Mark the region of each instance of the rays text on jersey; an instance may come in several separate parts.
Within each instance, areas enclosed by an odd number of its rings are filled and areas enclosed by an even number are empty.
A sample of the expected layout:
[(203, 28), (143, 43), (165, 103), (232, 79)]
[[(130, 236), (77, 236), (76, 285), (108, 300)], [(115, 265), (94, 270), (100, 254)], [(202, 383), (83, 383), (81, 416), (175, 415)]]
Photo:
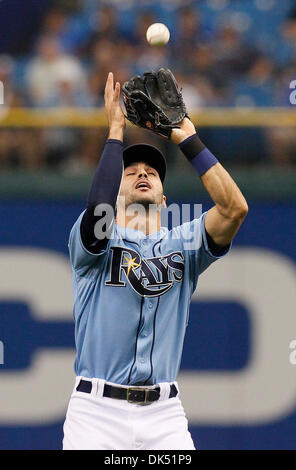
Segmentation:
[(173, 252), (163, 256), (147, 258), (143, 259), (137, 251), (123, 247), (111, 246), (112, 254), (109, 276), (109, 280), (105, 282), (106, 286), (126, 287), (126, 280), (134, 290), (141, 296), (153, 297), (161, 295), (165, 293), (173, 287), (174, 283), (182, 281), (184, 274), (184, 254), (180, 251)]

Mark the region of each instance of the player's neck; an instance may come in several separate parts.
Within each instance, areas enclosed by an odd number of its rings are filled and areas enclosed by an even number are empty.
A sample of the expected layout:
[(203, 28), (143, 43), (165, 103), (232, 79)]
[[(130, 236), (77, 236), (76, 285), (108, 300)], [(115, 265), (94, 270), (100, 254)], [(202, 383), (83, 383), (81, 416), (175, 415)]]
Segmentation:
[(119, 211), (117, 212), (116, 223), (118, 226), (136, 230), (140, 231), (147, 235), (154, 233), (159, 231), (161, 227), (161, 222), (160, 211), (154, 212), (149, 211), (146, 215), (138, 214), (131, 216), (127, 215), (126, 211)]

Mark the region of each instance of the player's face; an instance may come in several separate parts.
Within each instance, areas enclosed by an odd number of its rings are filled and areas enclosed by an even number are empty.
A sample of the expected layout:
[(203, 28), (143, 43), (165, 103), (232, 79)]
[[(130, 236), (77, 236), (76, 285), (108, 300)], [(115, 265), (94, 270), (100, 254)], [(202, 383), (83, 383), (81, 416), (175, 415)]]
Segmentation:
[(165, 205), (165, 198), (163, 195), (163, 187), (158, 173), (155, 169), (144, 162), (136, 162), (125, 168), (121, 185), (120, 196), (124, 196), (125, 200), (125, 207), (127, 207), (131, 204), (142, 204), (147, 207), (151, 204), (155, 204), (159, 206)]

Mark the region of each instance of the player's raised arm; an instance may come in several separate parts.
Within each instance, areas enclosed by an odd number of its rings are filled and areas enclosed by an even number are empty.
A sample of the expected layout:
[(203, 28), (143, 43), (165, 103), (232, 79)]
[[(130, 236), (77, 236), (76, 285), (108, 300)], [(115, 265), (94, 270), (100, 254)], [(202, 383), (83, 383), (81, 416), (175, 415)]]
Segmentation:
[[(125, 126), (125, 118), (121, 108), (119, 100), (120, 92), (120, 85), (117, 81), (114, 87), (114, 76), (110, 72), (106, 81), (105, 92), (105, 109), (107, 116), (109, 127), (109, 135), (102, 155), (98, 166), (95, 172), (92, 184), (87, 199), (87, 208), (82, 219), (80, 229), (81, 237), (84, 247), (92, 253), (97, 253), (106, 248), (109, 236), (112, 231), (114, 221), (114, 217), (107, 221), (103, 235), (99, 240), (96, 236), (94, 230), (96, 223), (106, 214), (95, 215), (95, 209), (100, 204), (105, 207), (110, 207), (110, 213), (114, 213), (121, 181), (123, 164), (122, 162), (123, 150), (123, 137)], [(99, 210), (96, 214), (100, 214)]]
[(199, 175), (204, 186), (215, 204), (207, 213), (205, 219), (205, 229), (216, 245), (223, 247), (229, 245), (243, 221), (248, 211), (248, 206), (244, 197), (238, 187), (229, 174), (201, 141), (196, 133), (193, 123), (186, 117), (180, 125), (180, 129), (173, 129), (171, 137), (172, 141), (177, 144), (194, 167)]
[(216, 253), (223, 251), (219, 248), (229, 245), (247, 213), (248, 208), (245, 200), (238, 187), (227, 172), (200, 140), (193, 124), (188, 117), (186, 106), (183, 99), (182, 91), (170, 69), (160, 68), (157, 72), (147, 71), (142, 77), (137, 76), (124, 83), (122, 89), (124, 97), (127, 118), (134, 124), (156, 133), (163, 137), (170, 139), (178, 145), (197, 171), (205, 187), (215, 204), (213, 208), (206, 213), (205, 226), (209, 246), (214, 248)]

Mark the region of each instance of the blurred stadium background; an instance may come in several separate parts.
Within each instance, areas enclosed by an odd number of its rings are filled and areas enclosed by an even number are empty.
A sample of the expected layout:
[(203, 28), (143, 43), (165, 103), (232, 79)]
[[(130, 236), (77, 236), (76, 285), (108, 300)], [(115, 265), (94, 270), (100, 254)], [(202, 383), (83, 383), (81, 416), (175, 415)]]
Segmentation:
[[(107, 134), (103, 105), (103, 91), (107, 72), (113, 71), (117, 80), (123, 82), (133, 74), (164, 66), (171, 67), (182, 85), (185, 100), (202, 139), (238, 182), (249, 203), (249, 214), (235, 241), (230, 256), (201, 277), (198, 297), (193, 298), (179, 382), (194, 442), (200, 449), (296, 449), (296, 366), (289, 363), (290, 343), (296, 336), (296, 128), (296, 105), (291, 102), (291, 82), (296, 79), (296, 9), (293, 0), (202, 0), (191, 2), (176, 0), (149, 1), (49, 0), (2, 0), (0, 4), (0, 80), (4, 85), (4, 103), (0, 108), (0, 449), (61, 449), (62, 426), (73, 382), (74, 338), (70, 271), (67, 249), (68, 234), (74, 221), (83, 208), (90, 181)], [(205, 210), (212, 204), (183, 157), (171, 144), (129, 126), (125, 144), (147, 140), (162, 148), (168, 157), (169, 171), (165, 188), (169, 202), (201, 202)], [(171, 41), (166, 48), (151, 48), (144, 43), (147, 25), (157, 21), (166, 23), (171, 31)]]

